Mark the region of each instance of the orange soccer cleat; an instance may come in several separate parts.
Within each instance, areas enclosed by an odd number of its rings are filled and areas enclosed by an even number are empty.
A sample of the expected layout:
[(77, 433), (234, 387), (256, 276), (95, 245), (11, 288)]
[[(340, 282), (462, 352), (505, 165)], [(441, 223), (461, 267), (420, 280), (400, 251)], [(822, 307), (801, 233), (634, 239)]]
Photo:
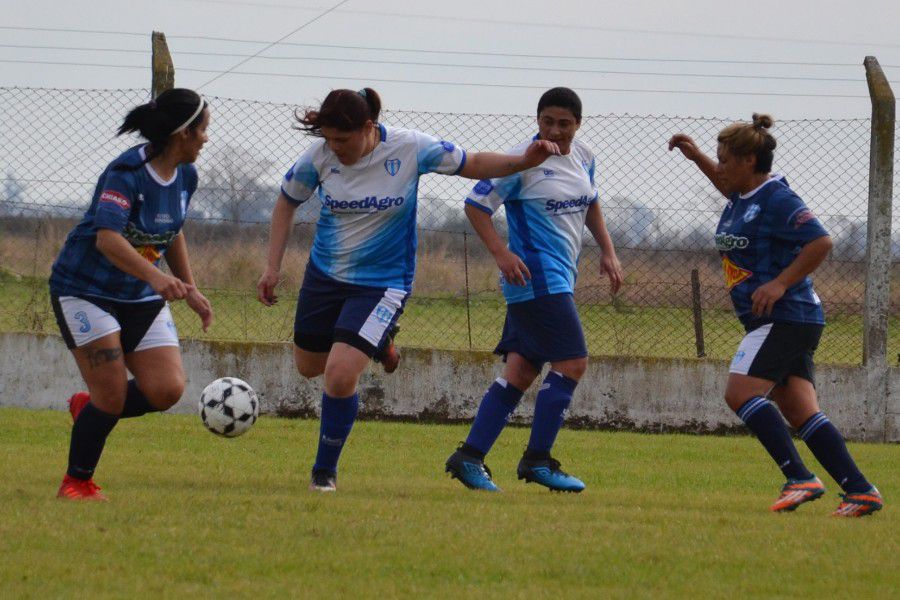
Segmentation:
[(77, 479), (66, 474), (58, 491), (57, 497), (63, 499), (81, 501), (98, 501), (103, 502), (109, 499), (101, 492), (101, 488), (94, 483), (92, 479), (84, 480)]
[(883, 508), (883, 500), (879, 491), (873, 486), (869, 491), (861, 493), (854, 493), (842, 494), (842, 500), (838, 507), (832, 514), (832, 516), (845, 517), (860, 517), (869, 515)]
[(72, 416), (73, 422), (76, 421), (80, 413), (90, 400), (90, 394), (87, 392), (79, 392), (70, 397), (68, 404), (69, 411)]
[(825, 487), (819, 479), (815, 477), (805, 480), (793, 479), (789, 479), (782, 488), (781, 494), (774, 504), (771, 505), (770, 510), (776, 512), (789, 512), (797, 509), (801, 504), (813, 501), (821, 497), (825, 492)]

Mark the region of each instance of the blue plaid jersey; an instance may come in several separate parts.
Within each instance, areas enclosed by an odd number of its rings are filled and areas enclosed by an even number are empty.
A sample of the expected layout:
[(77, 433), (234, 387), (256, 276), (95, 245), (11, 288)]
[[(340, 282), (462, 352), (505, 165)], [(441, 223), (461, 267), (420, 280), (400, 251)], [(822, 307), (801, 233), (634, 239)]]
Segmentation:
[(752, 314), (752, 294), (757, 288), (778, 276), (796, 257), (806, 243), (829, 234), (806, 205), (790, 188), (783, 175), (775, 175), (760, 187), (746, 194), (732, 194), (718, 224), (715, 237), (716, 247), (722, 257), (725, 280), (737, 315), (746, 328), (753, 328), (767, 322), (787, 322), (824, 324), (824, 312), (819, 298), (813, 289), (812, 279), (808, 277), (789, 288), (781, 299), (775, 303), (771, 317), (756, 318)]
[(146, 259), (156, 265), (183, 226), (190, 199), (198, 185), (197, 170), (190, 164), (179, 165), (173, 178), (164, 182), (148, 163), (136, 170), (115, 170), (116, 165), (140, 163), (145, 157), (144, 146), (136, 146), (126, 151), (110, 163), (99, 178), (90, 206), (79, 224), (70, 232), (60, 253), (53, 265), (50, 280), (50, 293), (60, 296), (87, 296), (123, 302), (141, 302), (160, 298), (148, 284), (118, 269), (96, 248), (97, 230), (106, 229), (118, 232)]

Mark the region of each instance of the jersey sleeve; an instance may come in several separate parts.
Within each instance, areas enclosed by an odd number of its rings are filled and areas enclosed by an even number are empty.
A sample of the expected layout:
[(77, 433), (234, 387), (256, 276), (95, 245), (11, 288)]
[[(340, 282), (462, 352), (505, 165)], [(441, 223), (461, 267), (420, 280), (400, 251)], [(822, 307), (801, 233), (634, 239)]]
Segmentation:
[(281, 191), (289, 201), (298, 205), (308, 200), (320, 183), (319, 174), (313, 161), (318, 145), (313, 145), (302, 154), (291, 168), (285, 175), (281, 187)]
[(110, 169), (106, 175), (98, 199), (94, 221), (94, 228), (99, 229), (108, 229), (121, 233), (125, 228), (129, 218), (132, 205), (136, 196), (135, 191), (133, 173), (126, 171), (118, 171)]
[(596, 177), (596, 158), (591, 152), (587, 171), (590, 184), (593, 194), (590, 204), (597, 202), (599, 198), (599, 186)]
[(481, 180), (476, 184), (466, 198), (465, 203), (481, 210), (492, 215), (504, 202), (517, 199), (518, 195), (521, 190), (521, 184), (522, 178), (520, 172), (506, 177), (490, 180)]
[(419, 174), (434, 173), (446, 175), (456, 175), (462, 170), (466, 162), (466, 151), (449, 141), (441, 140), (427, 134), (415, 131), (414, 134), (417, 146), (417, 156), (418, 170)]
[(812, 212), (795, 193), (785, 193), (772, 199), (773, 210), (772, 233), (775, 238), (802, 245), (821, 237), (829, 235), (826, 230)]

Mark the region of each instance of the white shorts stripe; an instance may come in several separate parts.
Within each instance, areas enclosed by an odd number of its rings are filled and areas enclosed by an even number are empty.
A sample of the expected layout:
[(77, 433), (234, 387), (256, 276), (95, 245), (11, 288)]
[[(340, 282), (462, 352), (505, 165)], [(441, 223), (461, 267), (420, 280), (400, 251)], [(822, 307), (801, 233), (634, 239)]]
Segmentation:
[(407, 294), (404, 290), (392, 288), (387, 288), (383, 297), (375, 307), (370, 314), (359, 332), (360, 337), (377, 347), (384, 335), (387, 328), (391, 322), (394, 316), (401, 307), (403, 301)]
[(731, 363), (729, 371), (731, 373), (747, 375), (752, 364), (773, 326), (773, 324), (769, 323), (753, 330), (746, 334), (740, 343)]

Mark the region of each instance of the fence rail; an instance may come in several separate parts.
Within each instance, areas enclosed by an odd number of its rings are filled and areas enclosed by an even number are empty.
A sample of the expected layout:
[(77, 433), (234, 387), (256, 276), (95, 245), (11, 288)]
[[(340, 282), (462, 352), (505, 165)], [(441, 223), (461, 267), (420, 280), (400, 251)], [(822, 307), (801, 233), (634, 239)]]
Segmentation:
[[(732, 119), (602, 115), (586, 117), (578, 134), (597, 154), (601, 205), (627, 276), (622, 291), (613, 297), (599, 267), (599, 250), (588, 237), (580, 263), (576, 296), (592, 354), (729, 358), (741, 334), (723, 285), (712, 237), (723, 200), (692, 164), (666, 151), (665, 142), (676, 131), (690, 134), (709, 152), (713, 152), (717, 132)], [(218, 319), (208, 334), (201, 332), (195, 318), (178, 304), (173, 307), (182, 337), (269, 341), (290, 339), (295, 299), (319, 209), (314, 201), (302, 205), (286, 257), (278, 307), (269, 310), (255, 302), (255, 284), (264, 264), (268, 220), (282, 175), (311, 141), (293, 128), (293, 106), (213, 97), (210, 139), (198, 164), (202, 179), (185, 229), (198, 282), (213, 301)], [(113, 136), (127, 109), (148, 99), (148, 90), (77, 90), (0, 88), (0, 178), (0, 330), (56, 331), (47, 296), (46, 275), (67, 233), (88, 205), (99, 173), (114, 156), (138, 140)], [(830, 320), (819, 351), (820, 362), (859, 364), (862, 348), (870, 126), (869, 119), (780, 121), (773, 131), (779, 141), (774, 170), (784, 174), (829, 230), (835, 242), (834, 252), (813, 278)], [(495, 265), (465, 221), (462, 202), (472, 183), (459, 177), (424, 176), (419, 189), (419, 267), (414, 295), (401, 321), (400, 345), (458, 349), (492, 349), (505, 316)], [(506, 149), (534, 134), (534, 117), (385, 111), (382, 121), (388, 125), (421, 129), (473, 151)], [(900, 285), (900, 237), (892, 238), (889, 362), (900, 360)], [(502, 209), (495, 222), (502, 231), (505, 225)]]

